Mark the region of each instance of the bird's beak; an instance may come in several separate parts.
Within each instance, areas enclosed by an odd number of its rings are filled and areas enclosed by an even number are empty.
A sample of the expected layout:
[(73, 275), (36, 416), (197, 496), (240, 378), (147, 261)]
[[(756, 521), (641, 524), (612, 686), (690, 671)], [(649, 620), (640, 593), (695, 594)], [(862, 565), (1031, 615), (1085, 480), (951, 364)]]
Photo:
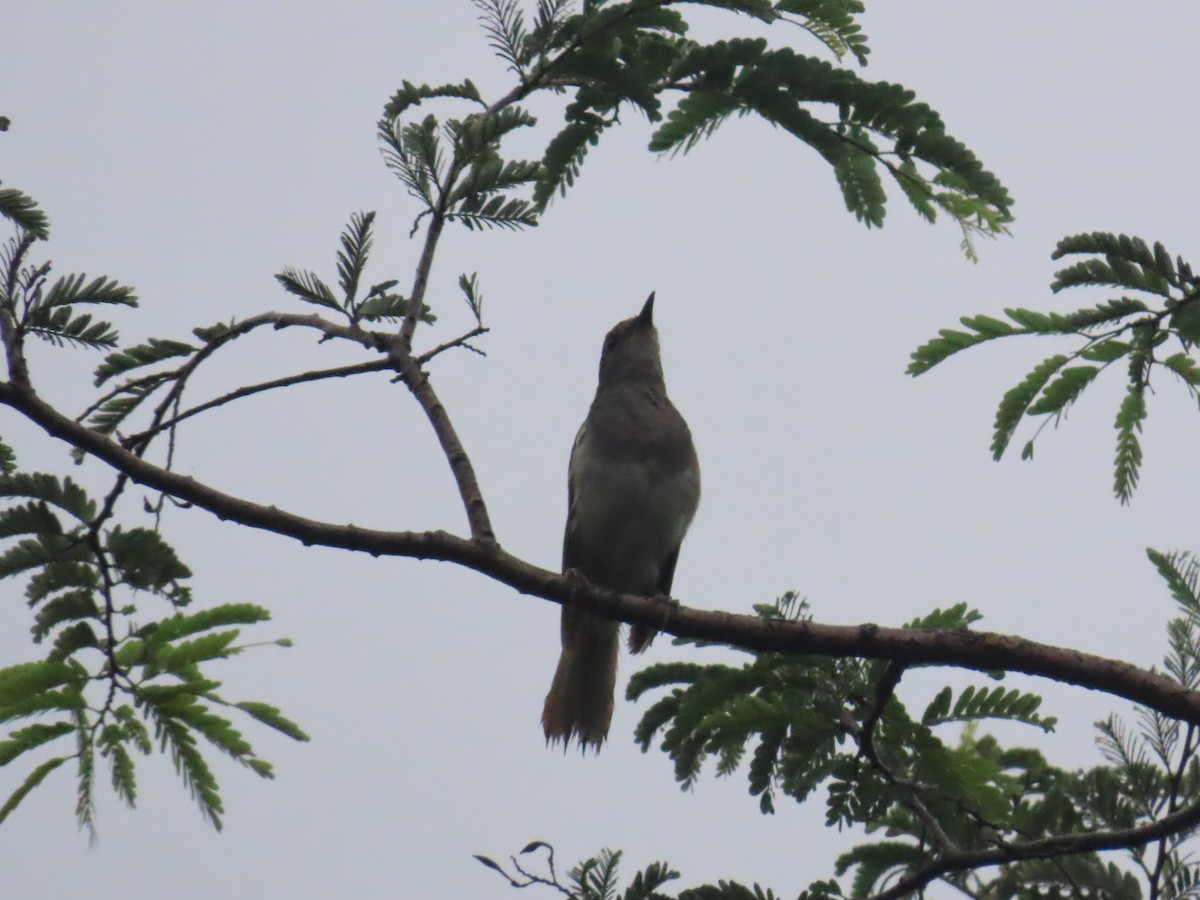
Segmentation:
[(655, 293), (651, 292), (640, 313), (637, 318), (640, 325), (653, 325), (653, 308), (655, 297)]

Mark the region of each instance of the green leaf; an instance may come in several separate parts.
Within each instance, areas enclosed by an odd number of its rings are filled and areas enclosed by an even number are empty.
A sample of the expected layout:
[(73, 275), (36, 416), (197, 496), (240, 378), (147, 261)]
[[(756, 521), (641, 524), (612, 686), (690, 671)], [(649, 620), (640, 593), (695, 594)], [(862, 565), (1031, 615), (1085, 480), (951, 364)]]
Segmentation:
[(1085, 308), (1060, 316), (1053, 316), (1057, 333), (1064, 333), (1088, 329), (1112, 323), (1139, 312), (1147, 312), (1148, 308), (1145, 303), (1135, 298), (1121, 297), (1108, 300), (1090, 308)]
[(1145, 383), (1130, 383), (1114, 423), (1118, 433), (1114, 470), (1114, 493), (1121, 504), (1128, 504), (1137, 485), (1142, 461), (1142, 452), (1138, 436), (1147, 413), (1144, 394)]
[(15, 473), (0, 478), (0, 497), (23, 497), (44, 502), (57, 507), (71, 515), (83, 524), (90, 524), (96, 516), (96, 507), (83, 488), (68, 477), (60, 479), (56, 476), (42, 473)]
[(137, 300), (132, 288), (126, 287), (104, 276), (99, 276), (88, 282), (85, 274), (62, 276), (50, 287), (39, 305), (49, 308), (66, 306), (76, 304), (116, 304), (130, 306), (137, 306)]
[(87, 587), (66, 592), (45, 603), (37, 612), (32, 632), (35, 643), (39, 643), (56, 627), (67, 622), (89, 618), (98, 618), (100, 614), (93, 591)]
[(445, 129), (454, 142), (461, 158), (472, 163), (489, 159), (498, 159), (499, 144), (505, 136), (518, 129), (535, 125), (538, 119), (516, 104), (485, 113), (472, 113), (461, 120), (452, 118), (446, 121)]
[(120, 744), (114, 743), (111, 747), (107, 748), (106, 753), (110, 758), (112, 783), (115, 794), (131, 808), (136, 806), (137, 791), (135, 766), (132, 758), (124, 747)]
[(21, 785), (11, 794), (0, 810), (0, 823), (6, 820), (24, 798), (46, 778), (53, 771), (67, 761), (71, 757), (55, 757), (44, 762), (34, 769)]
[(153, 385), (130, 386), (125, 387), (127, 394), (122, 396), (116, 396), (104, 402), (91, 416), (88, 421), (92, 428), (104, 434), (112, 434), (140, 405), (149, 395)]
[(148, 756), (154, 749), (145, 725), (133, 707), (127, 704), (123, 704), (115, 708), (114, 714), (123, 732), (122, 740), (127, 740), (142, 754)]
[(374, 211), (353, 213), (349, 224), (341, 236), (341, 249), (337, 255), (337, 266), (339, 274), (339, 283), (344, 295), (347, 308), (353, 307), (356, 296), (360, 278), (367, 261), (372, 244), (372, 226), (375, 216)]
[(937, 338), (933, 339), (918, 347), (911, 355), (911, 361), (905, 373), (914, 376), (922, 374), (961, 350), (992, 339), (993, 335), (975, 334), (949, 329), (941, 329)]
[(718, 127), (740, 108), (737, 99), (725, 93), (711, 90), (694, 89), (687, 94), (667, 116), (665, 121), (652, 135), (649, 145), (650, 151), (658, 153), (686, 153), (693, 149), (703, 140), (713, 134)]
[(1169, 324), (1182, 338), (1191, 343), (1200, 343), (1200, 294), (1194, 294), (1176, 305), (1169, 316)]
[(52, 563), (31, 577), (26, 589), (26, 596), (31, 607), (52, 594), (67, 588), (94, 590), (99, 587), (99, 576), (90, 563), (68, 561)]
[(1200, 563), (1191, 553), (1179, 552), (1167, 554), (1148, 548), (1147, 555), (1167, 585), (1173, 597), (1189, 616), (1200, 617)]
[(960, 318), (961, 323), (972, 330), (988, 338), (1002, 337), (1017, 333), (1017, 329), (1007, 322), (985, 315), (977, 315)]
[(449, 202), (452, 208), (454, 204), (464, 204), (458, 208), (476, 209), (490, 196), (500, 191), (514, 188), (535, 180), (540, 171), (540, 163), (525, 160), (503, 161), (493, 154), (480, 154), (451, 193)]
[(579, 175), (583, 161), (589, 149), (597, 144), (601, 134), (612, 122), (597, 114), (591, 113), (584, 116), (578, 121), (569, 122), (548, 144), (544, 153), (533, 194), (534, 211), (540, 214), (545, 210), (556, 194), (564, 196)]
[[(435, 186), (440, 183), (445, 165), (437, 130), (438, 122), (431, 114), (420, 122), (403, 124), (396, 118), (385, 118), (377, 124), (377, 136), (383, 144), (384, 163), (401, 179), (411, 196), (421, 201), (427, 213), (436, 209)], [(413, 233), (418, 225), (414, 222)]]
[(146, 644), (159, 646), (202, 631), (237, 625), (253, 625), (270, 619), (270, 612), (261, 606), (245, 603), (221, 605), (189, 614), (180, 613), (143, 628)]
[(1040, 363), (1017, 385), (1005, 394), (998, 407), (994, 425), (994, 432), (991, 448), (994, 459), (999, 460), (1003, 455), (1018, 425), (1037, 396), (1043, 389), (1051, 377), (1069, 361), (1069, 356), (1057, 354)]
[[(765, 890), (755, 883), (752, 887), (747, 887), (737, 882), (720, 880), (715, 884), (702, 885), (684, 890), (678, 894), (677, 900), (779, 900), (771, 890)], [(830, 894), (820, 896), (835, 896)]]
[(668, 882), (679, 878), (680, 874), (664, 862), (654, 862), (636, 874), (632, 880), (624, 895), (623, 900), (660, 900), (664, 896), (656, 891)]
[(94, 349), (111, 348), (117, 345), (119, 335), (109, 323), (101, 321), (93, 322), (91, 314), (75, 315), (72, 306), (61, 306), (40, 305), (29, 310), (24, 323), (27, 332), (56, 346), (80, 346)]
[(93, 841), (96, 835), (95, 824), (94, 782), (95, 767), (94, 746), (90, 736), (90, 725), (85, 711), (77, 711), (75, 726), (78, 736), (76, 792), (76, 818), (79, 828), (88, 832)]
[(1168, 286), (1184, 287), (1169, 255), (1161, 243), (1156, 243), (1153, 250), (1140, 238), (1101, 232), (1092, 232), (1068, 236), (1060, 240), (1052, 256), (1054, 260), (1073, 254), (1099, 254), (1105, 256), (1105, 261), (1091, 260), (1080, 262), (1058, 273), (1053, 291), (1077, 284), (1106, 284), (1136, 288), (1169, 297)]
[(1113, 338), (1109, 338), (1091, 345), (1080, 351), (1079, 356), (1084, 359), (1097, 362), (1108, 363), (1115, 361), (1128, 354), (1132, 348), (1130, 343)]
[[(359, 320), (368, 321), (392, 321), (402, 318), (407, 314), (409, 303), (408, 299), (398, 294), (382, 293), (373, 296), (369, 296), (360, 303), (356, 310), (356, 316)], [(423, 316), (422, 321), (432, 320)]]
[(0, 215), (12, 222), (18, 227), (37, 239), (46, 239), (49, 235), (49, 221), (45, 214), (31, 197), (16, 189), (0, 189)]
[(94, 385), (99, 386), (116, 375), (166, 359), (191, 355), (198, 349), (187, 343), (171, 340), (150, 338), (147, 343), (117, 351), (108, 355), (94, 372)]
[(927, 725), (942, 720), (949, 714), (953, 697), (953, 690), (947, 686), (942, 688), (932, 701), (928, 705), (921, 719), (922, 724)]
[(55, 639), (53, 647), (48, 655), (49, 660), (65, 660), (81, 649), (101, 647), (100, 643), (90, 624), (86, 621), (79, 621), (62, 630)]
[(869, 52), (867, 39), (855, 17), (864, 11), (864, 5), (856, 0), (779, 0), (774, 7), (781, 13), (791, 13), (802, 17), (800, 24), (808, 30), (840, 59), (847, 54), (853, 54), (860, 65), (866, 65)]
[(0, 510), (0, 539), (26, 534), (42, 534), (61, 535), (64, 529), (58, 518), (44, 502), (36, 501)]
[(902, 189), (913, 208), (927, 221), (931, 223), (936, 221), (938, 207), (935, 200), (935, 194), (929, 183), (911, 160), (907, 160), (898, 167), (888, 163), (888, 169), (896, 182)]
[(1101, 370), (1099, 366), (1081, 365), (1062, 368), (1055, 379), (1046, 385), (1040, 398), (1026, 409), (1026, 415), (1041, 415), (1050, 414), (1061, 415), (1070, 405), (1074, 403)]
[(33, 568), (45, 567), (59, 562), (91, 560), (90, 553), (77, 537), (42, 533), (36, 537), (22, 540), (0, 555), (0, 578), (21, 574)]
[(979, 611), (969, 608), (965, 602), (961, 602), (944, 610), (936, 609), (925, 616), (917, 618), (905, 624), (904, 628), (966, 628), (982, 619), (982, 615)]
[(134, 588), (163, 593), (176, 586), (178, 581), (189, 578), (192, 573), (179, 559), (173, 550), (156, 531), (148, 528), (135, 528), (127, 531), (117, 527), (107, 534), (107, 548), (125, 583)]
[(202, 735), (213, 745), (238, 761), (244, 763), (253, 755), (251, 746), (227, 719), (212, 712), (210, 708), (201, 703), (194, 702), (185, 704), (180, 703), (171, 705), (171, 714), (184, 722), (197, 733)]
[(1164, 366), (1176, 374), (1187, 384), (1191, 386), (1200, 386), (1200, 369), (1193, 358), (1186, 353), (1180, 352), (1158, 361)]
[(918, 867), (924, 859), (923, 849), (910, 843), (895, 841), (881, 841), (862, 845), (838, 857), (835, 872), (843, 875), (853, 867), (855, 871), (851, 897), (867, 897), (876, 892), (877, 888), (889, 873), (907, 871)]
[(169, 751), (177, 773), (197, 803), (203, 816), (219, 832), (222, 827), (223, 806), (219, 792), (219, 786), (210, 768), (197, 748), (196, 741), (188, 727), (185, 723), (171, 716), (158, 714), (154, 707), (150, 707), (155, 720), (156, 734), (165, 749)]
[(861, 128), (855, 126), (848, 131), (847, 138), (851, 144), (864, 149), (856, 152), (848, 152), (834, 167), (835, 175), (848, 210), (854, 214), (857, 220), (874, 227), (882, 227), (885, 214), (886, 194), (876, 167), (876, 154), (878, 150)]
[(457, 84), (447, 84), (434, 87), (427, 85), (415, 85), (405, 80), (401, 88), (393, 95), (384, 108), (384, 117), (394, 120), (410, 108), (418, 105), (426, 99), (441, 98), (452, 98), (467, 99), (486, 107), (481, 98), (477, 88), (469, 79)]
[(223, 323), (217, 323), (210, 326), (192, 328), (192, 333), (200, 340), (209, 345), (219, 342), (227, 338), (232, 332), (231, 325)]
[(233, 704), (258, 721), (288, 736), (297, 741), (307, 742), (311, 739), (297, 724), (284, 717), (277, 708), (264, 703), (248, 701)]
[(477, 273), (473, 273), (468, 277), (464, 272), (459, 279), (459, 286), (470, 309), (477, 322), (482, 324), (482, 306), (483, 298), (478, 283)]
[(86, 682), (81, 678), (62, 690), (48, 690), (31, 693), (26, 696), (15, 699), (10, 703), (0, 703), (0, 721), (9, 721), (53, 710), (73, 713), (77, 713), (87, 707), (82, 692)]
[(532, 205), (527, 201), (517, 198), (509, 198), (502, 194), (496, 194), (481, 202), (474, 202), (469, 199), (462, 202), (455, 212), (447, 214), (446, 219), (459, 221), (470, 230), (498, 227), (513, 230), (537, 225), (537, 215)]
[(276, 280), (282, 285), (287, 292), (305, 301), (328, 308), (341, 311), (342, 307), (337, 301), (328, 285), (316, 275), (311, 272), (288, 267), (281, 273), (275, 275)]
[(946, 791), (951, 796), (958, 797), (975, 807), (988, 822), (1004, 823), (1009, 819), (1010, 807), (1007, 797), (994, 783), (1001, 774), (1000, 766), (969, 748), (948, 748), (928, 732), (917, 732), (913, 756), (913, 775), (921, 781)]
[(991, 689), (967, 686), (951, 704), (951, 690), (947, 686), (927, 708), (922, 718), (922, 724), (932, 726), (952, 722), (976, 721), (985, 718), (995, 718), (1012, 720), (1035, 726), (1047, 732), (1053, 731), (1056, 724), (1056, 718), (1040, 716), (1037, 712), (1043, 700), (1036, 695), (998, 686)]
[(152, 651), (146, 663), (147, 675), (152, 676), (160, 671), (182, 674), (190, 673), (196, 663), (212, 659), (223, 659), (237, 654), (241, 648), (230, 647), (239, 634), (237, 628), (227, 631), (208, 634), (196, 639), (176, 644), (146, 643)]
[(0, 742), (0, 766), (7, 765), (23, 753), (41, 746), (61, 736), (75, 732), (76, 727), (73, 722), (61, 721), (50, 724), (36, 723), (11, 732), (7, 740)]

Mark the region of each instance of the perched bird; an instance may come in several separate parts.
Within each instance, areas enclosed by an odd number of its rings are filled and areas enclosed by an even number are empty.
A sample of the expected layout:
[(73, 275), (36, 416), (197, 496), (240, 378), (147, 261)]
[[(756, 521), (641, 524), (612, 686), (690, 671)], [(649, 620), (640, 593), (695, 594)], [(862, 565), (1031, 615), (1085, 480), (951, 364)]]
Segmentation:
[[(640, 313), (615, 325), (603, 341), (597, 393), (575, 440), (569, 463), (569, 507), (563, 547), (563, 573), (575, 572), (608, 589), (644, 596), (669, 595), (681, 543), (697, 508), (700, 495), (700, 468), (688, 425), (667, 397), (653, 317), (654, 296), (652, 292)], [(582, 750), (598, 749), (608, 734), (613, 708), (619, 641), (619, 624), (563, 604), (561, 616), (561, 654), (541, 718), (547, 742), (563, 741), (565, 748), (574, 737)], [(656, 632), (647, 626), (634, 626), (629, 637), (630, 649), (637, 654), (649, 646)]]

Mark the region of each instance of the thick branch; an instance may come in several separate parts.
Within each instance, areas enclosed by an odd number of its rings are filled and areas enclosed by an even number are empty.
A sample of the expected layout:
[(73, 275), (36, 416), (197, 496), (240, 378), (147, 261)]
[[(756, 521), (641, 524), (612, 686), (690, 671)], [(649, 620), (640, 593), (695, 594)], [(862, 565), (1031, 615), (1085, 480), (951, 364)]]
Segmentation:
[(868, 624), (853, 626), (824, 625), (809, 621), (780, 621), (680, 606), (663, 629), (661, 606), (656, 600), (602, 590), (522, 561), (485, 540), (470, 540), (444, 532), (390, 532), (322, 522), (226, 494), (196, 480), (155, 466), (126, 450), (109, 438), (71, 420), (31, 393), (0, 382), (0, 403), (20, 412), (49, 433), (101, 459), (143, 485), (190, 502), (225, 520), (272, 531), (310, 545), (316, 544), (370, 553), (447, 561), (476, 570), (519, 591), (561, 603), (569, 600), (601, 615), (633, 624), (652, 625), (680, 637), (728, 644), (745, 650), (885, 659), (909, 665), (952, 666), (986, 672), (1005, 670), (1040, 676), (1117, 696), (1192, 723), (1200, 724), (1200, 692), (1189, 690), (1164, 676), (1122, 662), (1007, 635), (961, 629), (900, 629)]

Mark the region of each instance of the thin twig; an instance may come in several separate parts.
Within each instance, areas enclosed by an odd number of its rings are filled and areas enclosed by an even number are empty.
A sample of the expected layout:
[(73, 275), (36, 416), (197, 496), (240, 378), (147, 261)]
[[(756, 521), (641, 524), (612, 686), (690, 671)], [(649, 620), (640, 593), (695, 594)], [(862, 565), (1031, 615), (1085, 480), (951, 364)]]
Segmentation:
[(467, 342), (474, 338), (488, 333), (490, 329), (486, 327), (480, 326), (453, 340), (441, 344), (415, 358), (417, 364), (423, 366), (439, 354), (456, 347), (462, 347), (480, 355), (487, 355)]
[(146, 430), (122, 439), (124, 446), (130, 447), (167, 429), (172, 428), (188, 418), (245, 397), (275, 389), (324, 379), (345, 377), (353, 375), (386, 370), (392, 367), (390, 360), (374, 360), (374, 361), (300, 373), (240, 388), (189, 409)]
[[(1191, 759), (1193, 751), (1192, 743), (1197, 726), (1189, 723), (1177, 768), (1169, 777), (1170, 788), (1168, 803), (1168, 813), (1174, 813), (1177, 808), (1179, 793), (1186, 767)], [(1168, 846), (1170, 835), (1162, 835), (1157, 842), (1157, 856), (1153, 872), (1148, 876), (1150, 898), (1153, 900), (1160, 895), (1160, 882), (1166, 861), (1172, 849)]]
[(944, 853), (954, 853), (959, 850), (957, 846), (925, 804), (921, 796), (923, 786), (898, 774), (882, 759), (874, 740), (874, 730), (882, 715), (883, 711), (899, 683), (906, 667), (903, 663), (891, 662), (887, 668), (883, 677), (876, 686), (874, 703), (861, 727), (847, 710), (843, 723), (858, 742), (860, 753), (882, 777), (899, 791), (901, 803), (918, 819), (939, 850)]
[(123, 382), (101, 396), (75, 417), (75, 421), (82, 423), (107, 402), (123, 394), (133, 393), (133, 389), (157, 383), (165, 383), (178, 377), (183, 368), (157, 372)]
[(887, 668), (883, 677), (875, 687), (875, 702), (870, 712), (865, 718), (861, 727), (861, 734), (859, 738), (860, 750), (864, 755), (874, 752), (874, 730), (888, 702), (893, 695), (904, 673), (906, 666), (900, 663), (892, 662)]

